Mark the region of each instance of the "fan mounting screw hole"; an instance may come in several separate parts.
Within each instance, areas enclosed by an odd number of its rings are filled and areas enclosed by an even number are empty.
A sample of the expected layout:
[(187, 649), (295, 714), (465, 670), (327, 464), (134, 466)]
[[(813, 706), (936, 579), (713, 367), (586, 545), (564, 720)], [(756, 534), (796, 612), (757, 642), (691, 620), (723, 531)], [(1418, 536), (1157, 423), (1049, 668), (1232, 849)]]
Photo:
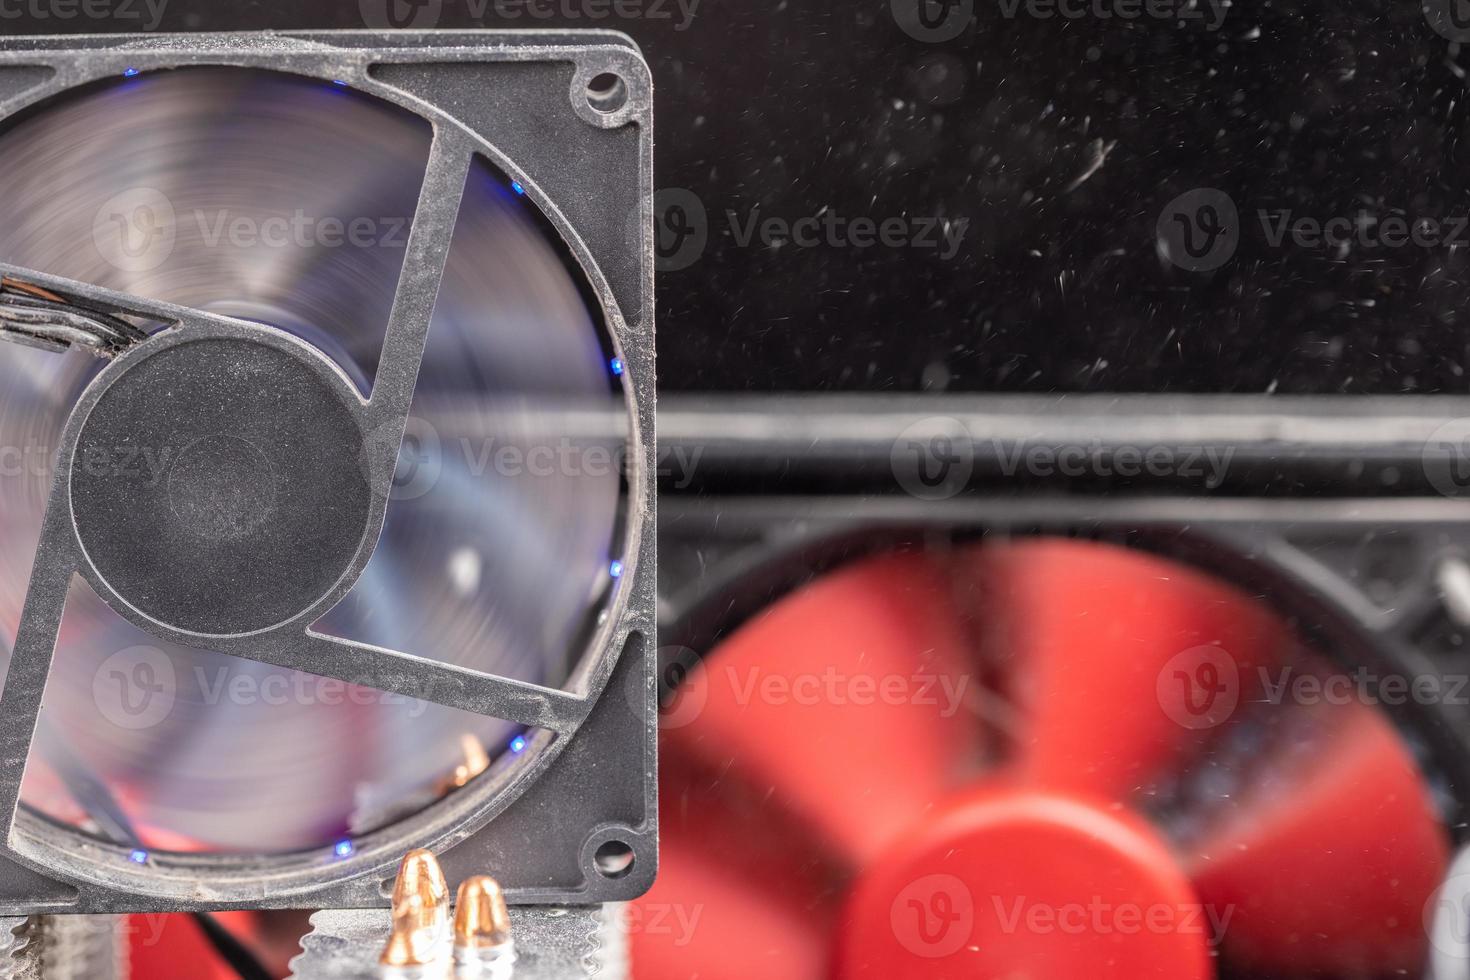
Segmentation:
[(599, 846), (594, 855), (594, 863), (597, 870), (604, 878), (613, 879), (622, 878), (631, 872), (634, 866), (635, 856), (632, 847), (624, 841), (610, 840)]
[(602, 72), (589, 79), (586, 88), (586, 97), (589, 104), (596, 111), (608, 114), (616, 112), (626, 104), (628, 97), (628, 90), (624, 79), (614, 72)]

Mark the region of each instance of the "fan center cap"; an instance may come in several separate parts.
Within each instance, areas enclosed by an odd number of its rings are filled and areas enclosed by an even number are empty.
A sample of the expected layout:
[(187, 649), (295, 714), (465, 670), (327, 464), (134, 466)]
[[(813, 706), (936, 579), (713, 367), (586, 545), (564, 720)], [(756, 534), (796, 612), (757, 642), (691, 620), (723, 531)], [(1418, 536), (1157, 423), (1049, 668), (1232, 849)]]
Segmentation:
[(1159, 977), (1174, 980), (1207, 980), (1212, 977), (1211, 944), (1222, 925), (1199, 900), (1169, 851), (1144, 821), (1120, 811), (1055, 795), (1017, 789), (974, 792), (937, 811), (863, 873), (848, 902), (839, 935), (840, 977), (1025, 977), (1041, 980)]
[(362, 458), (363, 438), (347, 383), (311, 360), (315, 353), (287, 342), (232, 336), (189, 339), (137, 357), (112, 379), (82, 424), (71, 468), (70, 497), (77, 532), (86, 557), (104, 583), (132, 608), (175, 630), (202, 635), (234, 635), (266, 629), (312, 608), (344, 577), (362, 545), (370, 516), (370, 492)]

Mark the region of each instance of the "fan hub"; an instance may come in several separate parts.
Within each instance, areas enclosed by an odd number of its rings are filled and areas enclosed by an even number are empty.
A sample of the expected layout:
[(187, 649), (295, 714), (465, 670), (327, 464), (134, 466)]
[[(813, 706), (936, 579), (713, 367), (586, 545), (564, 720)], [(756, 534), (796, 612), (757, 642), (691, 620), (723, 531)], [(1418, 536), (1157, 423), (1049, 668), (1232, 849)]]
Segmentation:
[(262, 331), (260, 340), (244, 336), (207, 337), (140, 349), (127, 363), (118, 362), (79, 433), (70, 475), (71, 502), (79, 540), (96, 573), (127, 605), (167, 627), (195, 634), (234, 635), (266, 629), (310, 609), (339, 583), (362, 547), (369, 520), (371, 496), (362, 457), (363, 438), (349, 387), (309, 348)]
[(1229, 916), (1203, 906), (1166, 847), (1143, 821), (1123, 812), (1065, 797), (1017, 789), (971, 793), (932, 815), (864, 873), (849, 901), (838, 941), (840, 977), (1022, 976), (1043, 980), (1099, 977), (1204, 980), (1213, 976), (1210, 949)]

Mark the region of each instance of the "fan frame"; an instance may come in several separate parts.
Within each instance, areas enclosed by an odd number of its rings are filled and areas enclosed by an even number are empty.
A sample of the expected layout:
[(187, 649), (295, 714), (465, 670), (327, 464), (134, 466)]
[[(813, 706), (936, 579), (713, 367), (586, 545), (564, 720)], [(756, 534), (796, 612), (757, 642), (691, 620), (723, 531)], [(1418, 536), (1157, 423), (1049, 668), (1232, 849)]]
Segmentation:
[[(0, 121), (90, 83), (148, 71), (205, 66), (263, 69), (347, 85), (418, 115), (519, 183), (565, 244), (596, 301), (623, 371), (623, 393), (630, 420), (624, 570), (612, 604), (563, 694), (531, 688), (510, 699), (492, 697), (480, 707), (488, 715), (520, 698), (522, 712), (550, 708), (559, 733), (536, 731), (528, 751), (503, 773), (478, 780), (413, 816), (354, 840), (355, 851), (344, 859), (326, 851), (260, 856), (155, 854), (139, 865), (126, 850), (45, 820), (19, 806), (19, 789), (50, 656), (6, 677), (29, 710), (0, 722), (0, 914), (141, 912), (279, 908), (359, 908), (387, 906), (395, 866), (408, 848), (428, 847), (439, 854), (451, 887), (474, 874), (493, 873), (516, 903), (578, 903), (632, 899), (650, 887), (657, 868), (656, 709), (652, 648), (655, 618), (655, 492), (651, 74), (635, 44), (620, 32), (488, 31), (367, 31), (12, 38), (0, 43)], [(230, 321), (48, 277), (40, 278), (73, 295), (173, 324), (231, 329)], [(588, 80), (607, 71), (624, 79), (626, 101), (602, 112), (586, 100)], [(596, 851), (614, 839), (633, 848), (629, 872), (611, 878), (598, 871)], [(429, 191), (418, 213), (440, 227), (452, 220)], [(515, 127), (517, 111), (524, 117), (557, 124)], [(467, 90), (477, 96), (466, 110), (454, 96)], [(379, 65), (393, 68), (391, 84), (374, 73)], [(36, 567), (46, 572), (45, 540)], [(510, 682), (483, 675), (504, 692)]]

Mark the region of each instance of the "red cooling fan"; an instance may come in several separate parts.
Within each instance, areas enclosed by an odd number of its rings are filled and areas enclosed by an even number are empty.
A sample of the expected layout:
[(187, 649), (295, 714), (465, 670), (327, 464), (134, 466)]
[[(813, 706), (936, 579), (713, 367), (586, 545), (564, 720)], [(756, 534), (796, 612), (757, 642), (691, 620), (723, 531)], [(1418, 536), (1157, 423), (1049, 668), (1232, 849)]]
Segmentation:
[(1258, 601), (1181, 565), (1108, 545), (1041, 539), (933, 554), (890, 555), (843, 568), (781, 600), (710, 653), (682, 685), (664, 721), (661, 867), (657, 885), (631, 912), (633, 964), (638, 978), (805, 980), (821, 977), (1141, 978), (1416, 976), (1424, 957), (1423, 909), (1445, 869), (1450, 844), (1415, 760), (1383, 715), (1354, 696), (1313, 697), (1330, 671)]

